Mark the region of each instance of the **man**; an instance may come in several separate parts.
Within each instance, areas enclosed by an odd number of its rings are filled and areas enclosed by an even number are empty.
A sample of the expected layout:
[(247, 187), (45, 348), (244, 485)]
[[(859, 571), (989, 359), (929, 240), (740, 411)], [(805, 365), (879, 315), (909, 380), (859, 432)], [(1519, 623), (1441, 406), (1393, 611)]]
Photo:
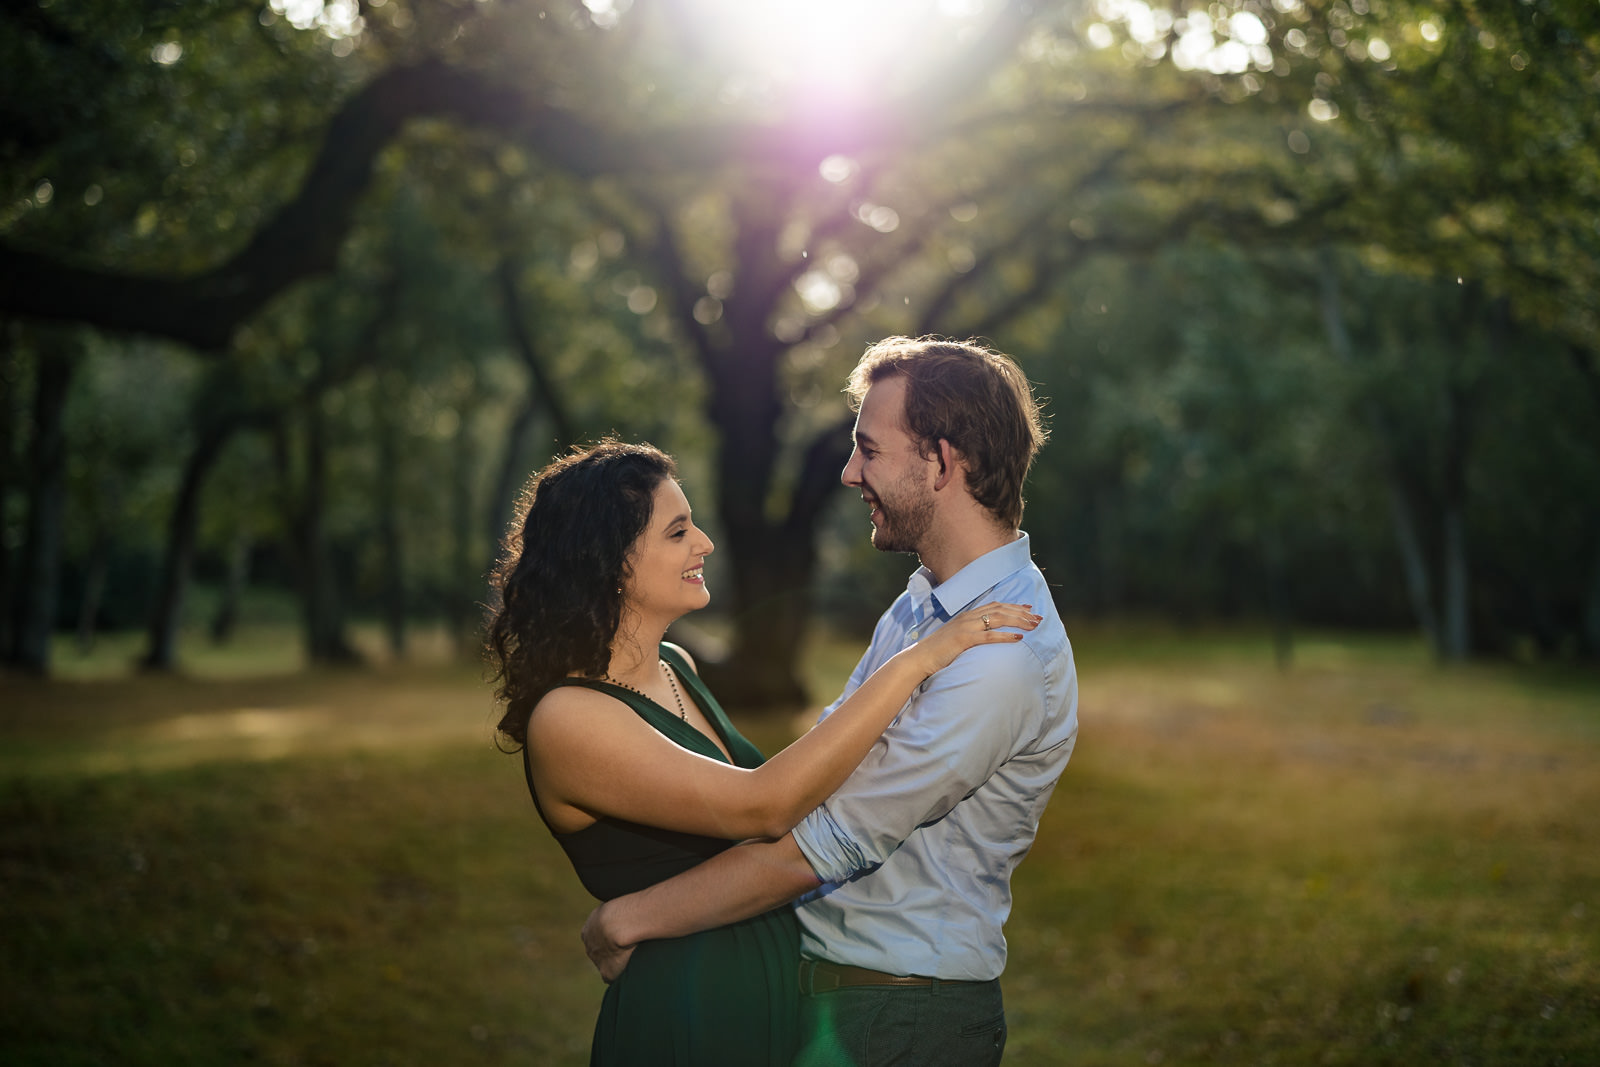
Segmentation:
[(745, 843), (675, 878), (598, 907), (583, 931), (591, 957), (608, 979), (620, 972), (634, 943), (722, 925), (795, 899), (802, 932), (800, 1064), (998, 1064), (1007, 1034), (999, 978), (1007, 956), (1002, 926), (1010, 911), (1010, 875), (1032, 844), (1040, 816), (1076, 741), (1077, 684), (1070, 646), (1020, 526), (1023, 481), (1044, 435), (1030, 386), (1010, 358), (972, 344), (890, 337), (866, 351), (847, 387), (857, 413), (855, 449), (841, 477), (871, 507), (872, 542), (879, 550), (916, 553), (922, 562), (905, 591), (885, 613), (840, 702), (888, 658), (967, 607), (994, 599), (1028, 605), (1044, 620), (1019, 642), (978, 646), (926, 681), (845, 785), (782, 840)]

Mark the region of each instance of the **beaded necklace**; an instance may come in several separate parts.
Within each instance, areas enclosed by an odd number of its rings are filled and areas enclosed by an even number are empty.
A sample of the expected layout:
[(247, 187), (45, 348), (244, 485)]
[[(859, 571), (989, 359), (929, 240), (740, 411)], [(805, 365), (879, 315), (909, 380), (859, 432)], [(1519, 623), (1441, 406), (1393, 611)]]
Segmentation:
[[(658, 666), (666, 676), (676, 701), (680, 719), (686, 721), (686, 708), (676, 679), (665, 661), (658, 659)], [(652, 699), (641, 690), (618, 680), (607, 674), (602, 676), (602, 680), (635, 693), (648, 700)]]

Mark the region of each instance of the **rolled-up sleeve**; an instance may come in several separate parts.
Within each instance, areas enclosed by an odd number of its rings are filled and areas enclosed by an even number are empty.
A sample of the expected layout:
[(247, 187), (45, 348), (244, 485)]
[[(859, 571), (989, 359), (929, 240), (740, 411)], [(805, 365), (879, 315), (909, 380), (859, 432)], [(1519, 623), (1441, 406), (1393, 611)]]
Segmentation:
[(1039, 732), (1044, 716), (1044, 668), (1027, 644), (986, 644), (966, 651), (949, 666), (927, 679), (843, 787), (793, 829), (794, 839), (823, 882), (840, 882), (881, 865), (919, 827), (939, 820), (987, 780), (1010, 757)]

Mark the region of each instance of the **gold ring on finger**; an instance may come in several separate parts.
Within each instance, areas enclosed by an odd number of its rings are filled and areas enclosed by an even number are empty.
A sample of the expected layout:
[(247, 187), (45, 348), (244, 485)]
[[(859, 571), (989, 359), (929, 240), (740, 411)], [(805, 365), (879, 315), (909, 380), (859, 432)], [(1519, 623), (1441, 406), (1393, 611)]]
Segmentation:
[(986, 614), (980, 617), (985, 631), (989, 630), (990, 626), (989, 615)]

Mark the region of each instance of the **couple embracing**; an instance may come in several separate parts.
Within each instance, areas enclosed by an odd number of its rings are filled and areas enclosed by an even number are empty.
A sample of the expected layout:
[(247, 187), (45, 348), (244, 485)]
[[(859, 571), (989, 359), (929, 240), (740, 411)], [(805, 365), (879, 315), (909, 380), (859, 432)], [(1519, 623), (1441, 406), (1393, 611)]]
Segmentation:
[(905, 591), (885, 613), (843, 693), (804, 736), (767, 760), (733, 728), (683, 650), (662, 640), (669, 623), (709, 602), (701, 565), (714, 546), (696, 525), (670, 459), (651, 447), (609, 441), (556, 461), (531, 479), (494, 582), (500, 599), (489, 630), (507, 710), (498, 728), (520, 752), (536, 809), (599, 904), (582, 930), (588, 953), (608, 982), (590, 1056), (592, 1065), (997, 1065), (1007, 1036), (1000, 988), (1012, 872), (1031, 846), (1040, 816), (1077, 739), (1077, 683), (1069, 642), (1020, 525), (1023, 481), (1044, 436), (1036, 399), (1011, 359), (977, 344), (892, 338), (870, 347), (850, 377), (855, 448), (841, 478), (869, 505), (874, 547), (920, 557)]

